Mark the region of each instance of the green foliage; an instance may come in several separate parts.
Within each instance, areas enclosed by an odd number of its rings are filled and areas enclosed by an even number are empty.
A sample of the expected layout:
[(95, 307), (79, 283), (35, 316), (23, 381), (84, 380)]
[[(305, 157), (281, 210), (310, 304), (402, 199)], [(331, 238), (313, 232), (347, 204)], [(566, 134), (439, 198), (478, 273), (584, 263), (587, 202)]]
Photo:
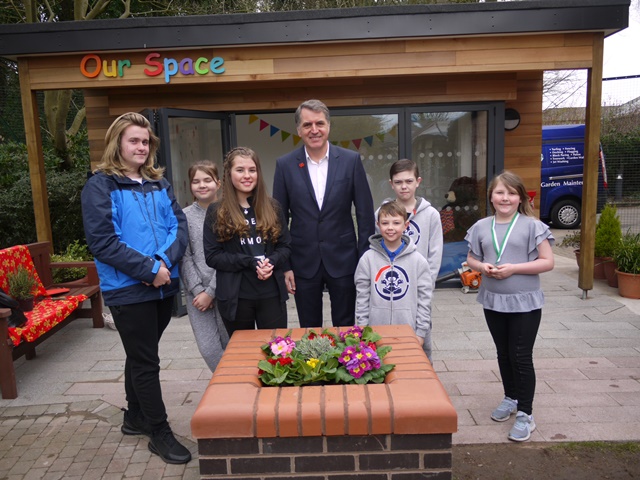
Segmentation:
[[(13, 245), (36, 242), (35, 220), (26, 145), (13, 142), (0, 144), (0, 220), (0, 249)], [(85, 133), (79, 136), (73, 148), (84, 161), (78, 161), (72, 170), (61, 170), (62, 160), (55, 155), (52, 148), (45, 148), (44, 153), (45, 170), (47, 181), (47, 190), (54, 245), (54, 251), (64, 251), (67, 246), (76, 240), (85, 238), (81, 217), (80, 194), (85, 183), (88, 169), (88, 147)]]
[[(86, 244), (81, 244), (77, 239), (73, 243), (69, 244), (63, 253), (51, 255), (51, 262), (85, 261), (92, 260), (92, 256), (90, 253)], [(55, 284), (73, 281), (83, 278), (87, 273), (87, 268), (55, 268), (52, 269), (53, 283)]]
[(614, 205), (607, 204), (603, 209), (596, 226), (595, 237), (595, 248), (594, 253), (596, 257), (611, 257), (615, 248), (620, 241), (622, 235), (621, 222), (617, 214), (617, 209)]
[(32, 298), (37, 284), (35, 279), (31, 273), (25, 267), (21, 266), (14, 271), (8, 272), (7, 277), (9, 291), (9, 295), (16, 299), (25, 299)]
[(617, 268), (620, 272), (632, 274), (640, 274), (640, 234), (634, 234), (628, 231), (622, 238), (613, 252), (612, 256)]

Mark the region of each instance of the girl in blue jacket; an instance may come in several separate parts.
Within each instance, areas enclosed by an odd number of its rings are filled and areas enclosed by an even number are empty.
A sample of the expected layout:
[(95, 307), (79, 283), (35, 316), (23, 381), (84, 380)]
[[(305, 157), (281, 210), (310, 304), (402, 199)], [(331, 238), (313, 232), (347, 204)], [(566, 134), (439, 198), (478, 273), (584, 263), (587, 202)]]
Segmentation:
[(171, 319), (174, 296), (179, 290), (178, 263), (184, 253), (188, 239), (186, 218), (176, 201), (169, 183), (163, 176), (164, 169), (154, 166), (159, 140), (154, 134), (147, 119), (138, 113), (126, 113), (115, 120), (106, 133), (104, 154), (93, 175), (82, 190), (82, 210), (86, 240), (95, 259), (105, 304), (110, 308), (126, 354), (125, 369), (125, 389), (128, 406), (124, 413), (122, 432), (129, 435), (145, 434), (150, 437), (149, 450), (167, 462), (176, 464), (187, 463), (191, 458), (190, 452), (176, 440), (168, 423), (160, 385), (158, 346), (162, 334)]

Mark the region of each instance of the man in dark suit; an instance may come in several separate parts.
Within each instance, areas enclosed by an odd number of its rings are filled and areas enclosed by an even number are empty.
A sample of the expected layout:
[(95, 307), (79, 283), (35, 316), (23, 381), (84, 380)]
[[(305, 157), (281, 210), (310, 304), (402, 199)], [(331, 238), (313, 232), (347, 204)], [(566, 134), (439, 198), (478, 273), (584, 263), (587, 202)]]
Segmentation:
[[(356, 292), (354, 282), (354, 274), (359, 258), (369, 246), (368, 239), (374, 232), (374, 211), (372, 198), (360, 155), (356, 152), (329, 144), (330, 118), (328, 107), (318, 100), (308, 100), (299, 106), (295, 114), (297, 132), (305, 146), (278, 159), (275, 170), (273, 196), (282, 206), (286, 217), (291, 219), (291, 269), (284, 274), (289, 292), (294, 295), (301, 327), (321, 327), (323, 319), (322, 310), (322, 297), (325, 286), (330, 294), (332, 322), (334, 326), (354, 325)], [(358, 235), (357, 239), (352, 214), (352, 204), (355, 208)]]

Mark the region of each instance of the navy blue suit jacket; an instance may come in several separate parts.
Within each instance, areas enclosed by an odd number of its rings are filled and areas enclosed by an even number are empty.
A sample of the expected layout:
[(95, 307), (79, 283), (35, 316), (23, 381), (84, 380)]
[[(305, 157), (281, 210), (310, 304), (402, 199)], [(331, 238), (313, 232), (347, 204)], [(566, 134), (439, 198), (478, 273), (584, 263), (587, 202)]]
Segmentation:
[[(288, 221), (290, 217), (291, 249), (290, 263), (294, 274), (303, 278), (310, 278), (317, 273), (321, 261), (331, 277), (341, 277), (354, 274), (359, 258), (369, 247), (368, 239), (374, 232), (374, 217), (373, 200), (359, 153), (330, 144), (327, 183), (322, 209), (318, 206), (308, 170), (304, 147), (285, 155), (277, 160), (274, 179), (273, 196), (281, 205)], [(358, 232), (357, 239), (352, 214), (352, 205), (354, 205)]]

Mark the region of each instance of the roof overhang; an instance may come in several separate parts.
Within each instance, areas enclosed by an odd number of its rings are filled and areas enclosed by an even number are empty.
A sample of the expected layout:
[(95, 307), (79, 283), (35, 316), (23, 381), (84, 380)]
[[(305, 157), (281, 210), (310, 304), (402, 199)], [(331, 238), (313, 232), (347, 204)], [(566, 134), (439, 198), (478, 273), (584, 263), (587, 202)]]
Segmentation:
[(603, 32), (606, 37), (628, 27), (630, 0), (527, 0), (520, 1), (461, 4), (414, 5), (222, 15), (138, 18), (8, 25), (0, 25), (0, 56), (14, 59), (20, 56), (47, 55), (87, 52), (191, 48), (211, 46), (230, 46), (280, 44), (315, 42), (347, 42), (386, 39), (526, 34), (565, 32)]

